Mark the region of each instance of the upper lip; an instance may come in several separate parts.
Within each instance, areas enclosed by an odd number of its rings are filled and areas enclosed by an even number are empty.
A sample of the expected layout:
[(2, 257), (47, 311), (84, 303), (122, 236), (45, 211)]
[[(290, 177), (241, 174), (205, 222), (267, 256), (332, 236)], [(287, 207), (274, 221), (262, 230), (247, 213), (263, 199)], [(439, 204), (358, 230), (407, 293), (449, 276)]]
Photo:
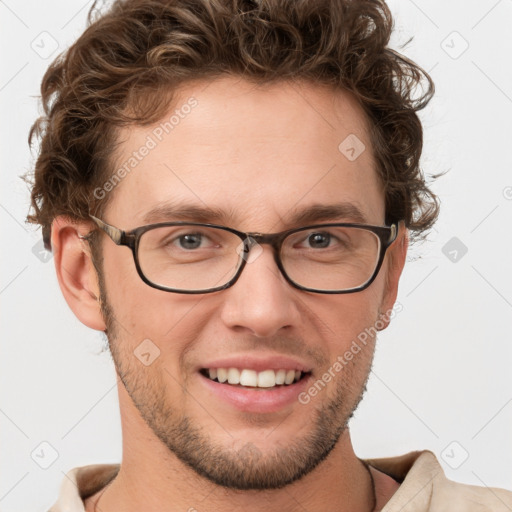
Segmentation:
[(203, 364), (197, 369), (224, 368), (250, 369), (259, 372), (269, 369), (278, 370), (282, 369), (287, 370), (298, 370), (306, 373), (311, 371), (312, 367), (303, 361), (287, 356), (279, 354), (271, 354), (256, 356), (253, 354), (239, 354), (213, 360)]

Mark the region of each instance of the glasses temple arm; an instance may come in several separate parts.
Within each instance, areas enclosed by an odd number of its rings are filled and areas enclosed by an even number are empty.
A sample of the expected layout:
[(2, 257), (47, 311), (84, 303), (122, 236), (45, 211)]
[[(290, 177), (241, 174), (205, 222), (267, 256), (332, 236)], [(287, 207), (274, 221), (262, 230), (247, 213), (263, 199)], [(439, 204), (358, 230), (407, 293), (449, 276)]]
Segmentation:
[(103, 230), (113, 241), (117, 245), (121, 245), (124, 233), (123, 231), (119, 229), (104, 222), (100, 219), (91, 215), (89, 216), (101, 230)]

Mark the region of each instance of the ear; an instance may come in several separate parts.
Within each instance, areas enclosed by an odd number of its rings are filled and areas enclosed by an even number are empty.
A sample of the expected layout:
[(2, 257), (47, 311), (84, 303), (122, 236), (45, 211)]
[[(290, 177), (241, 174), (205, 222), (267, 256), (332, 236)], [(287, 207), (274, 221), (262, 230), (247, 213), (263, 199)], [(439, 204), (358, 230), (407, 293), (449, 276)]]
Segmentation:
[(390, 322), (390, 314), (396, 301), (398, 291), (399, 281), (401, 275), (405, 264), (409, 242), (409, 232), (405, 225), (404, 221), (400, 221), (398, 225), (398, 233), (397, 237), (386, 253), (387, 265), (384, 267), (388, 270), (380, 310), (381, 314), (379, 319), (384, 325), (381, 330), (387, 328)]
[(87, 326), (96, 330), (105, 331), (106, 328), (100, 306), (98, 277), (94, 267), (88, 242), (80, 238), (88, 233), (90, 229), (87, 223), (79, 223), (63, 216), (57, 216), (52, 224), (52, 234), (51, 241), (54, 254), (54, 260), (58, 281), (62, 292), (67, 303), (78, 319)]

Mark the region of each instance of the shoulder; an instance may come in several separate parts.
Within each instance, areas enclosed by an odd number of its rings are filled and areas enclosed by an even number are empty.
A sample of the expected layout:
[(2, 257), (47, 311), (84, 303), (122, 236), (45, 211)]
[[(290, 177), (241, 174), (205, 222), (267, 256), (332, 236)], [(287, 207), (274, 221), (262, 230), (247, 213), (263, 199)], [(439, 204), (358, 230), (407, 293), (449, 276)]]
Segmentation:
[(447, 478), (436, 456), (430, 451), (415, 451), (399, 457), (367, 460), (370, 465), (395, 479), (400, 485), (392, 497), (382, 509), (382, 512), (434, 512), (484, 512), (488, 511), (499, 512), (512, 512), (512, 492), (502, 489), (484, 486), (476, 486), (455, 482)]
[(512, 492), (503, 489), (485, 486), (477, 486), (460, 483), (449, 480), (444, 476), (434, 488), (435, 492), (432, 493), (432, 509), (440, 512), (457, 511), (479, 511), (477, 512), (491, 511), (495, 512), (499, 511), (508, 512), (512, 511)]
[(58, 499), (47, 512), (84, 512), (84, 500), (93, 495), (108, 484), (117, 474), (120, 468), (120, 464), (95, 464), (84, 466), (76, 467), (68, 471), (61, 482)]

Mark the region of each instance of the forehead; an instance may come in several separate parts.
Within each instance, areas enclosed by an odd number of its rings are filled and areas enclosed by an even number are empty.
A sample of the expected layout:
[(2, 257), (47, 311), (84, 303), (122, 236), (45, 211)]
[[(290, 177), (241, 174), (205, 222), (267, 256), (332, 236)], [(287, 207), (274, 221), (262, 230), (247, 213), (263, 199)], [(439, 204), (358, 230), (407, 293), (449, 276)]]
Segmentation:
[(285, 82), (255, 85), (238, 78), (225, 77), (209, 82), (198, 82), (182, 86), (174, 97), (172, 106), (162, 119), (150, 126), (131, 126), (120, 131), (114, 171), (123, 176), (115, 188), (107, 210), (108, 219), (127, 229), (141, 224), (151, 210), (168, 215), (167, 203), (190, 205), (223, 212), (234, 227), (253, 231), (284, 227), (287, 218), (312, 205), (352, 204), (362, 211), (368, 222), (383, 223), (384, 203), (382, 187), (376, 172), (365, 118), (362, 110), (349, 93), (303, 82)]

